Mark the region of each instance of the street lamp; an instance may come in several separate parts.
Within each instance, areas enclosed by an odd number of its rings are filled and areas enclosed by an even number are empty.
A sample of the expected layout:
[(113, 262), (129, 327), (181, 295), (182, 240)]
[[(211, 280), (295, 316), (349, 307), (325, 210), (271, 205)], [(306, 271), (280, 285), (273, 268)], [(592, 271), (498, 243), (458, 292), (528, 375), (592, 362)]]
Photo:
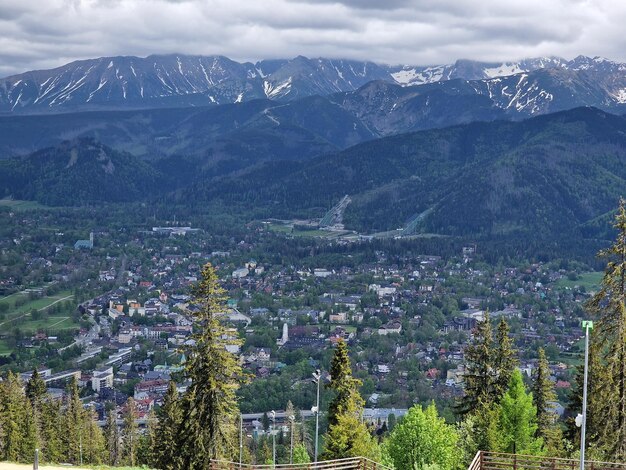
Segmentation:
[(290, 464), (293, 464), (293, 455), (294, 435), (294, 428), (295, 416), (293, 415), (289, 415), (288, 418), (290, 420), (291, 426), (291, 430), (290, 435), (291, 433), (290, 452)]
[(239, 469), (243, 468), (242, 467), (243, 446), (243, 416), (240, 412), (240, 433), (239, 442), (240, 446), (239, 453)]
[(586, 425), (587, 405), (588, 370), (589, 339), (589, 333), (592, 328), (593, 330), (593, 321), (583, 321), (582, 326), (585, 330), (585, 352), (584, 373), (583, 396), (582, 408), (581, 431), (580, 463), (580, 470), (584, 470), (585, 454)]
[(273, 409), (270, 413), (270, 418), (272, 422), (272, 426), (270, 427), (270, 431), (272, 435), (273, 451), (273, 467), (277, 466), (276, 465), (276, 446), (274, 429), (276, 416), (276, 413)]
[(312, 375), (315, 383), (317, 384), (317, 393), (316, 406), (312, 408), (312, 410), (316, 416), (315, 443), (314, 458), (314, 463), (317, 463), (318, 453), (318, 446), (319, 424), (319, 408), (320, 394), (321, 372), (318, 368)]

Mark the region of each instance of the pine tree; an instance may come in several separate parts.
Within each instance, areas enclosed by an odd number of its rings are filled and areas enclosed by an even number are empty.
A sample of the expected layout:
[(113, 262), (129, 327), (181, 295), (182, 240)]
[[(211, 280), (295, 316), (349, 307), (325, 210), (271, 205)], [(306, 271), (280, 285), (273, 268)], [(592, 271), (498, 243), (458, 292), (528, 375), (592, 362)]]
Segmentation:
[(364, 402), (359, 392), (361, 381), (352, 377), (351, 367), (346, 344), (341, 339), (337, 344), (331, 364), (331, 379), (329, 387), (335, 391), (336, 395), (329, 407), (329, 414), (328, 418), (329, 428), (324, 440), (325, 444), (325, 450), (322, 456), (325, 459), (337, 459), (360, 456), (376, 460), (380, 460), (380, 448), (361, 419), (363, 410)]
[(31, 376), (26, 385), (25, 391), (26, 395), (34, 408), (40, 411), (40, 407), (45, 398), (47, 393), (47, 389), (46, 385), (44, 381), (39, 374), (37, 369), (35, 368)]
[(601, 425), (596, 426), (596, 435), (591, 437), (590, 443), (595, 445), (604, 452), (606, 459), (617, 461), (626, 461), (626, 206), (624, 199), (620, 199), (614, 225), (617, 230), (617, 239), (611, 247), (600, 252), (600, 256), (605, 257), (608, 261), (600, 289), (588, 304), (589, 311), (598, 319), (591, 337), (601, 355), (597, 377), (593, 388), (588, 395), (602, 396), (602, 400), (596, 400), (594, 404), (588, 407), (588, 416), (593, 414)]
[(175, 382), (170, 381), (163, 403), (158, 413), (158, 422), (156, 426), (154, 440), (152, 448), (153, 461), (150, 463), (157, 468), (177, 470), (182, 468), (182, 461), (179, 450), (177, 446), (178, 430), (181, 425), (181, 409)]
[(538, 366), (534, 375), (533, 390), (533, 402), (537, 410), (537, 436), (545, 438), (549, 429), (552, 427), (555, 421), (554, 404), (557, 399), (553, 384), (550, 379), (550, 371), (548, 362), (543, 348), (539, 348), (538, 353)]
[(119, 430), (117, 424), (117, 416), (114, 408), (108, 411), (105, 427), (105, 441), (108, 452), (108, 463), (112, 466), (117, 466), (120, 459), (120, 443)]
[(42, 437), (42, 430), (43, 426), (42, 419), (42, 408), (47, 396), (47, 388), (45, 383), (39, 374), (37, 369), (35, 368), (25, 387), (25, 393), (30, 403), (32, 411), (32, 416), (35, 438), (35, 448), (40, 448), (41, 450), (43, 446)]
[(82, 432), (83, 436), (82, 442), (83, 452), (83, 462), (92, 465), (100, 465), (106, 457), (106, 449), (104, 437), (101, 429), (98, 425), (96, 420), (97, 418), (95, 410), (91, 409), (83, 414), (83, 428)]
[(84, 419), (84, 410), (79, 395), (77, 379), (73, 376), (67, 389), (67, 402), (62, 421), (64, 430), (62, 437), (66, 461), (77, 465), (80, 461), (82, 441), (82, 435)]
[(24, 420), (24, 406), (25, 399), (23, 395), (21, 382), (19, 377), (9, 372), (5, 381), (0, 382), (0, 460), (19, 461), (23, 445), (22, 424)]
[(496, 344), (494, 350), (494, 393), (493, 397), (494, 401), (498, 401), (506, 391), (509, 386), (510, 379), (518, 363), (515, 349), (513, 347), (512, 341), (509, 335), (509, 326), (502, 317), (498, 326), (496, 337)]
[(139, 444), (139, 434), (137, 420), (137, 408), (134, 400), (131, 396), (127, 401), (124, 410), (122, 418), (123, 418), (122, 447), (121, 451), (123, 463), (130, 466), (136, 466), (137, 449)]
[(219, 321), (218, 316), (226, 310), (226, 302), (225, 290), (220, 286), (218, 277), (214, 269), (209, 263), (202, 268), (201, 279), (193, 288), (194, 302), (200, 306), (199, 311), (193, 313), (195, 322), (193, 338), (194, 344), (187, 352), (187, 361), (185, 365), (185, 376), (192, 381), (182, 400), (183, 417), (179, 435), (181, 439), (180, 446), (185, 468), (204, 468), (210, 459), (223, 458), (234, 458), (238, 453), (236, 422), (239, 414), (236, 392), (244, 378), (241, 367), (236, 356), (227, 350), (227, 346), (242, 343), (238, 340), (231, 339), (227, 330)]
[(337, 423), (339, 416), (347, 412), (354, 412), (363, 407), (364, 402), (359, 393), (359, 387), (362, 385), (360, 380), (353, 378), (347, 345), (343, 340), (339, 340), (336, 346), (332, 361), (330, 370), (331, 380), (329, 386), (336, 394), (329, 406), (328, 415), (328, 422), (329, 426)]
[(38, 430), (36, 426), (38, 425), (32, 405), (24, 393), (21, 397), (22, 411), (22, 419), (20, 423), (20, 435), (21, 433), (20, 444), (19, 461), (24, 462), (31, 462), (34, 458), (35, 449), (39, 448)]
[(62, 439), (62, 417), (61, 408), (59, 402), (49, 399), (43, 402), (41, 409), (41, 432), (42, 448), (40, 454), (40, 460), (43, 462), (53, 462), (57, 463), (62, 461), (64, 456), (64, 451)]
[(490, 434), (492, 449), (502, 452), (530, 455), (536, 455), (542, 452), (543, 439), (536, 437), (537, 426), (536, 422), (537, 410), (533, 403), (532, 393), (528, 395), (525, 388), (520, 370), (515, 370), (511, 377), (508, 389), (502, 398), (499, 407), (499, 417)]
[(472, 341), (465, 350), (465, 359), (466, 365), (464, 377), (465, 393), (457, 405), (457, 411), (463, 415), (480, 409), (484, 406), (489, 406), (494, 402), (495, 396), (494, 364), (493, 337), (489, 315), (485, 314), (484, 320), (476, 324)]

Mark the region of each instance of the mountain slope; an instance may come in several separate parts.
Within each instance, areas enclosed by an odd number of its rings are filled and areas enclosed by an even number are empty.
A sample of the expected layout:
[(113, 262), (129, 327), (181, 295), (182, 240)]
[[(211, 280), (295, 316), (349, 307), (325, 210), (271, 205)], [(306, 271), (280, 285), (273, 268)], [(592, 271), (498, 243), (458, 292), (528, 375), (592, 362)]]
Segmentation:
[(57, 147), (42, 150), (28, 156), (0, 161), (0, 194), (4, 197), (33, 200), (50, 205), (78, 205), (102, 202), (126, 202), (144, 199), (146, 195), (154, 191), (159, 175), (154, 169), (129, 154), (120, 153), (91, 140), (80, 140), (65, 143)]
[[(275, 216), (321, 215), (347, 193), (353, 201), (346, 210), (344, 221), (348, 227), (364, 231), (394, 230), (419, 216), (418, 230), (447, 235), (557, 237), (564, 236), (580, 237), (582, 225), (613, 208), (619, 196), (626, 193), (626, 119), (591, 108), (580, 108), (514, 123), (508, 122), (479, 123), (395, 136), (361, 144), (334, 155), (327, 156), (293, 166), (277, 180), (272, 178), (271, 168), (280, 166), (274, 163), (207, 187), (200, 184), (193, 188), (194, 196), (207, 199), (220, 198), (233, 205), (254, 200), (260, 206), (267, 205)], [(254, 181), (263, 181), (263, 185), (242, 195), (234, 187), (254, 188)]]

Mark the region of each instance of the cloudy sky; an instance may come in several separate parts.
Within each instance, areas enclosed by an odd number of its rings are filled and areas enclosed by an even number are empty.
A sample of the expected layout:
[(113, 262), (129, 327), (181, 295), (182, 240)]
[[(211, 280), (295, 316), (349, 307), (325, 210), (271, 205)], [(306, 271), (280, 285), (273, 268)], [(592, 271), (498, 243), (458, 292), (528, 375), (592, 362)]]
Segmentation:
[(240, 61), (296, 56), (365, 59), (383, 63), (420, 65), (448, 63), (460, 58), (495, 61), (550, 55), (572, 58), (580, 54), (626, 61), (626, 36), (622, 33), (626, 20), (626, 2), (611, 0), (255, 0), (0, 0), (0, 77), (35, 69), (56, 67), (72, 60), (115, 55), (132, 55), (143, 56), (162, 53), (221, 54)]

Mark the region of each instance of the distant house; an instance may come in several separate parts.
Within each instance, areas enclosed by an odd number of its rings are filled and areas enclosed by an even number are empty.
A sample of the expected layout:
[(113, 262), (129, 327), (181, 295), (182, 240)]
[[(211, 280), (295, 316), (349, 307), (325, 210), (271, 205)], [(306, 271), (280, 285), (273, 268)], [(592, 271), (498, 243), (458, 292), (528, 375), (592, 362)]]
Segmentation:
[(379, 335), (384, 335), (397, 333), (398, 334), (402, 331), (402, 326), (400, 322), (396, 321), (391, 321), (386, 324), (379, 327), (378, 332)]

